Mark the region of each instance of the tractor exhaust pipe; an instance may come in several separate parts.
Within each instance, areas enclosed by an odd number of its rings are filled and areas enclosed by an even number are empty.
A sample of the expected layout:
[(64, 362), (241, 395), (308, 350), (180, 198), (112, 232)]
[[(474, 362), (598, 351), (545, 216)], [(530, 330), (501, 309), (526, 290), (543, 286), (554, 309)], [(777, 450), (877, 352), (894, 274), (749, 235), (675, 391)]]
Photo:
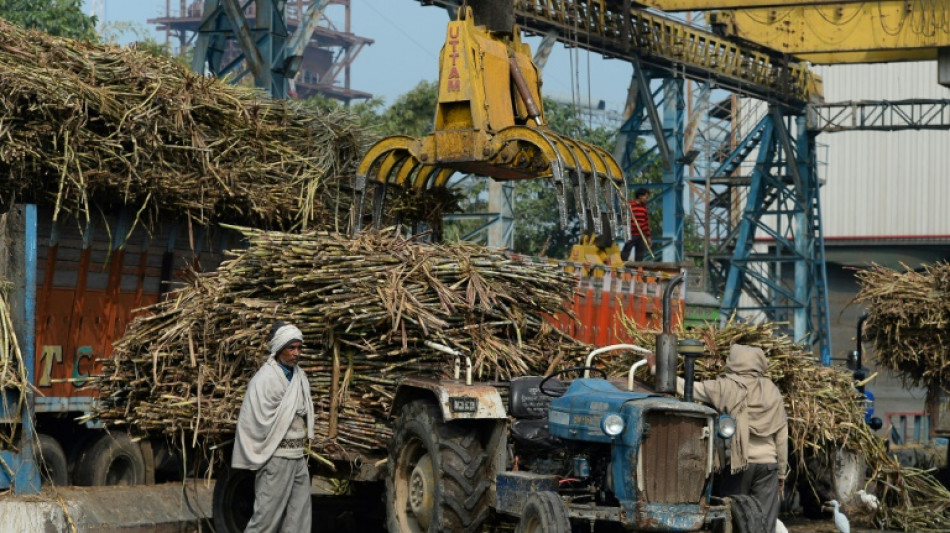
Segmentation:
[(664, 292), (662, 301), (663, 319), (663, 333), (656, 336), (656, 361), (655, 390), (659, 393), (676, 394), (677, 341), (676, 335), (671, 332), (671, 318), (670, 301), (674, 288), (685, 280), (683, 273), (671, 278)]

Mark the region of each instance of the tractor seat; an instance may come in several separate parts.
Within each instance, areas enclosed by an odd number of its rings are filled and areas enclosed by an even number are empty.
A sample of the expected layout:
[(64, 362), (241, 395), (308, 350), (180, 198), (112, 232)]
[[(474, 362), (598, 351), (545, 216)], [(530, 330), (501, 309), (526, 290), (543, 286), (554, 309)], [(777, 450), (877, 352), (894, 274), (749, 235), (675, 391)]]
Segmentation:
[[(538, 386), (544, 378), (539, 376), (528, 376), (512, 379), (510, 384), (509, 405), (509, 414), (515, 419), (510, 426), (510, 434), (518, 443), (544, 449), (553, 449), (560, 446), (559, 439), (550, 435), (548, 431), (548, 408), (553, 397), (544, 394), (540, 391)], [(566, 386), (554, 377), (545, 386), (545, 391), (560, 395), (566, 390)]]

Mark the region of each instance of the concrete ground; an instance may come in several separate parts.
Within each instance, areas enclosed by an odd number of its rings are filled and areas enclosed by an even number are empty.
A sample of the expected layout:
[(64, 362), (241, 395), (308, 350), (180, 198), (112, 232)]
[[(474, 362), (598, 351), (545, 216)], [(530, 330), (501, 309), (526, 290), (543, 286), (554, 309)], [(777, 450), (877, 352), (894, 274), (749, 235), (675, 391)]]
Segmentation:
[(150, 486), (68, 487), (46, 488), (38, 495), (15, 495), (8, 493), (0, 496), (0, 533), (57, 533), (74, 531), (81, 533), (188, 533), (199, 530), (199, 524), (211, 517), (213, 485), (202, 481), (190, 480), (185, 483), (174, 483)]

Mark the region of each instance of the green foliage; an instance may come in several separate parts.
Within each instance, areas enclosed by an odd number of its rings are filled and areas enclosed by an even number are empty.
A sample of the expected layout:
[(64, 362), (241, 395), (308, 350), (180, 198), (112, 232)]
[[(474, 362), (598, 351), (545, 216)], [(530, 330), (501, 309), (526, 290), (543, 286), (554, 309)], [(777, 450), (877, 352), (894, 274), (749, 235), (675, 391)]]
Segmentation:
[(400, 97), (380, 115), (379, 130), (382, 135), (406, 135), (418, 138), (431, 132), (438, 98), (438, 82), (421, 81), (416, 87)]
[(96, 19), (83, 13), (81, 0), (47, 0), (41, 3), (34, 0), (0, 0), (0, 16), (13, 23), (26, 28), (40, 30), (52, 35), (90, 41), (95, 41), (97, 37), (95, 31)]
[(98, 37), (101, 42), (118, 45), (122, 37), (128, 33), (136, 38), (129, 46), (152, 55), (178, 61), (186, 66), (190, 66), (190, 58), (173, 54), (171, 47), (168, 43), (158, 42), (144, 25), (125, 21), (114, 21), (98, 25)]

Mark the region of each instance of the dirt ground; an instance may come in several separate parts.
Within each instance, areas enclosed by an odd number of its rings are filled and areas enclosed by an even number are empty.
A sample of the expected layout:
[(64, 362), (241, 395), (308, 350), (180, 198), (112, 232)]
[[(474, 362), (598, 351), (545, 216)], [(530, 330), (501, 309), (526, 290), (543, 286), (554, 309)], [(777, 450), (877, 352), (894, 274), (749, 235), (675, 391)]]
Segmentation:
[[(822, 520), (811, 520), (801, 517), (782, 517), (781, 519), (790, 533), (837, 533), (838, 531), (835, 527), (832, 519)], [(897, 533), (890, 530), (883, 530), (852, 527), (851, 533)]]

